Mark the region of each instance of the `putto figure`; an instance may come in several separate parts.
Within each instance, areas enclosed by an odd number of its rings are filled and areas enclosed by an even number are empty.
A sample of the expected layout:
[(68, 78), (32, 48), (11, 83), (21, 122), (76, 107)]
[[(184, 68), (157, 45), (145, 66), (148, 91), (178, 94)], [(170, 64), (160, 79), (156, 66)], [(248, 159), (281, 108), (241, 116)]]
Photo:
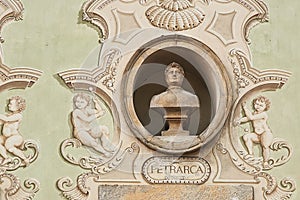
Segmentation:
[(163, 114), (169, 125), (169, 130), (161, 132), (162, 136), (173, 136), (178, 135), (185, 136), (189, 135), (189, 131), (183, 129), (183, 125), (184, 121), (188, 119), (189, 116), (195, 109), (200, 107), (199, 101), (197, 96), (183, 89), (182, 86), (185, 74), (183, 68), (177, 63), (173, 62), (166, 67), (165, 72), (165, 79), (168, 85), (168, 89), (164, 92), (160, 94), (153, 96), (150, 103), (150, 108), (157, 110), (163, 110)]
[(3, 125), (2, 130), (2, 134), (0, 137), (0, 154), (3, 158), (3, 160), (1, 164), (5, 164), (13, 160), (7, 156), (7, 151), (20, 158), (24, 161), (26, 167), (30, 163), (29, 158), (27, 158), (21, 149), (20, 149), (24, 142), (23, 136), (19, 133), (19, 129), (22, 118), (22, 111), (24, 111), (26, 107), (26, 104), (24, 99), (19, 96), (14, 96), (9, 99), (8, 110), (11, 113), (4, 115), (5, 114), (0, 114), (0, 121)]
[(242, 103), (242, 107), (244, 111), (245, 115), (245, 117), (243, 117), (236, 122), (236, 125), (238, 125), (245, 122), (252, 122), (253, 132), (245, 134), (243, 137), (243, 139), (247, 148), (249, 154), (253, 156), (253, 145), (254, 143), (258, 143), (262, 146), (263, 165), (264, 169), (269, 167), (268, 162), (270, 155), (270, 146), (272, 143), (273, 139), (273, 135), (267, 123), (268, 116), (266, 112), (270, 107), (270, 103), (269, 99), (263, 96), (259, 96), (253, 100), (253, 104), (254, 112), (252, 113), (247, 109), (246, 104), (247, 103)]
[[(109, 130), (107, 126), (97, 124), (96, 120), (101, 117), (105, 115), (106, 112), (101, 107), (95, 99), (91, 99), (89, 95), (82, 93), (78, 93), (80, 94), (75, 95), (73, 99), (74, 109), (72, 113), (72, 123), (74, 128), (73, 133), (74, 137), (81, 141), (83, 145), (91, 147), (102, 154), (107, 157), (112, 157), (112, 150), (105, 149), (103, 145), (106, 144), (110, 144), (106, 136), (109, 134)], [(92, 101), (94, 105), (93, 109)]]

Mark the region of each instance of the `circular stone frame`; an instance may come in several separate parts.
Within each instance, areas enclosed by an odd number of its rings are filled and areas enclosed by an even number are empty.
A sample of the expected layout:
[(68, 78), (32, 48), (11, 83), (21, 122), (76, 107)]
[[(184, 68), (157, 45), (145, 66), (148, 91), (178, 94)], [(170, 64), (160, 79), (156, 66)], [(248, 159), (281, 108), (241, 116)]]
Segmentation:
[[(157, 38), (145, 44), (135, 52), (129, 61), (123, 74), (122, 87), (122, 99), (124, 99), (122, 108), (127, 124), (141, 142), (151, 149), (170, 154), (181, 154), (194, 151), (214, 140), (220, 133), (224, 125), (229, 112), (229, 108), (231, 103), (231, 85), (227, 73), (223, 64), (217, 56), (211, 49), (201, 42), (192, 38), (179, 35), (170, 35)], [(189, 59), (194, 67), (200, 63), (206, 63), (204, 66), (197, 69), (203, 78), (208, 88), (211, 98), (212, 115), (210, 123), (205, 130), (195, 136), (185, 136), (191, 138), (186, 141), (177, 138), (169, 139), (162, 139), (163, 137), (154, 136), (143, 126), (139, 119), (135, 110), (133, 95), (134, 93), (134, 85), (138, 71), (147, 57), (159, 50), (172, 47), (184, 48), (198, 55), (192, 59)], [(166, 138), (170, 136), (163, 136)]]

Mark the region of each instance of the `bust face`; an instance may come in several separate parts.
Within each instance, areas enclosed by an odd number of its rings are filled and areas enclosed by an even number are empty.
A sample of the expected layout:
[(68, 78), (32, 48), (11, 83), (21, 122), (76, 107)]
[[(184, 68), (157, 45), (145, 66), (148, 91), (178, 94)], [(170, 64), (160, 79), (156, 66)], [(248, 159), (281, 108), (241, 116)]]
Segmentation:
[(177, 67), (173, 67), (171, 68), (167, 71), (166, 71), (165, 75), (166, 81), (169, 86), (181, 86), (183, 81), (184, 76), (180, 70), (181, 69), (175, 68)]

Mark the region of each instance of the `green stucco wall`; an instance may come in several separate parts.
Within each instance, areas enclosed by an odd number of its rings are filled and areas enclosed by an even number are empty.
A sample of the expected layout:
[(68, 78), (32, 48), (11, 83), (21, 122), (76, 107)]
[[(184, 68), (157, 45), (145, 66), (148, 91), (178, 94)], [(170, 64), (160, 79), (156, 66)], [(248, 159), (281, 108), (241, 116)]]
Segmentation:
[[(84, 170), (64, 162), (59, 153), (59, 144), (71, 135), (69, 120), (69, 114), (72, 109), (72, 92), (65, 87), (59, 80), (55, 73), (69, 69), (81, 67), (90, 53), (98, 46), (98, 37), (97, 32), (87, 25), (80, 22), (80, 11), (83, 0), (24, 0), (23, 3), (25, 8), (24, 20), (5, 26), (2, 36), (6, 40), (2, 45), (4, 63), (10, 67), (29, 67), (41, 70), (43, 74), (39, 81), (30, 89), (5, 91), (0, 94), (0, 113), (4, 113), (7, 99), (13, 95), (22, 95), (27, 101), (27, 109), (24, 113), (24, 117), (21, 128), (22, 133), (25, 138), (37, 140), (40, 147), (40, 154), (37, 160), (29, 167), (13, 172), (23, 180), (30, 177), (35, 178), (40, 181), (41, 187), (35, 199), (61, 199), (59, 192), (56, 188), (56, 182), (60, 177), (69, 176), (74, 180)], [(276, 68), (292, 72), (292, 76), (283, 88), (275, 92), (266, 92), (272, 102), (272, 106), (269, 112), (269, 124), (273, 131), (275, 137), (286, 139), (294, 148), (293, 158), (285, 165), (272, 170), (272, 174), (280, 180), (284, 177), (291, 177), (296, 181), (300, 180), (300, 174), (298, 170), (300, 166), (300, 133), (299, 129), (300, 95), (300, 85), (299, 81), (300, 69), (300, 55), (298, 49), (300, 45), (299, 34), (300, 26), (299, 17), (300, 2), (295, 0), (288, 0), (284, 1), (267, 1), (270, 13), (270, 22), (255, 27), (250, 34), (253, 65), (259, 69)], [(292, 199), (300, 199), (300, 194), (296, 194)], [(88, 60), (92, 64), (97, 62)]]

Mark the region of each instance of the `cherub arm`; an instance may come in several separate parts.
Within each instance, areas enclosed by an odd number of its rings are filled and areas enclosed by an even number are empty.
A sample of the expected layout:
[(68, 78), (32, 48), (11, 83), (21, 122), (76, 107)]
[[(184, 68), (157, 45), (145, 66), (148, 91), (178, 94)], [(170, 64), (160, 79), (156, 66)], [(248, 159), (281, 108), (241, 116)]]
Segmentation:
[(95, 110), (98, 115), (99, 113), (99, 117), (103, 116), (103, 114), (104, 116), (106, 112), (105, 111), (100, 105), (94, 97), (93, 100), (93, 101), (95, 105)]
[(247, 107), (246, 109), (246, 104), (244, 101), (242, 104), (242, 108), (244, 111), (246, 116), (241, 118), (234, 121), (234, 126), (237, 126), (241, 124), (242, 123), (250, 121), (250, 119), (249, 119), (247, 114), (252, 114), (251, 112), (249, 113)]
[(99, 115), (95, 114), (93, 114), (89, 116), (88, 116), (81, 111), (77, 110), (74, 110), (73, 113), (73, 117), (76, 117), (84, 121), (89, 123), (93, 121), (99, 117)]
[(247, 106), (246, 108), (246, 104), (245, 101), (242, 105), (242, 107), (245, 113), (247, 119), (248, 119), (247, 121), (251, 120), (250, 121), (261, 119), (266, 119), (267, 117), (266, 113), (264, 112), (256, 114), (252, 114), (250, 110), (248, 110)]
[(267, 119), (267, 116), (265, 112), (263, 112), (258, 114), (254, 114), (246, 107), (246, 103), (244, 101), (242, 104), (242, 109), (243, 109), (245, 113), (245, 117), (243, 117), (239, 119), (234, 122), (234, 126), (235, 124), (236, 126), (242, 123), (255, 120), (262, 119)]
[(22, 115), (20, 113), (16, 113), (18, 114), (15, 114), (8, 116), (1, 114), (0, 115), (0, 121), (7, 122), (11, 122), (18, 121), (22, 119)]

